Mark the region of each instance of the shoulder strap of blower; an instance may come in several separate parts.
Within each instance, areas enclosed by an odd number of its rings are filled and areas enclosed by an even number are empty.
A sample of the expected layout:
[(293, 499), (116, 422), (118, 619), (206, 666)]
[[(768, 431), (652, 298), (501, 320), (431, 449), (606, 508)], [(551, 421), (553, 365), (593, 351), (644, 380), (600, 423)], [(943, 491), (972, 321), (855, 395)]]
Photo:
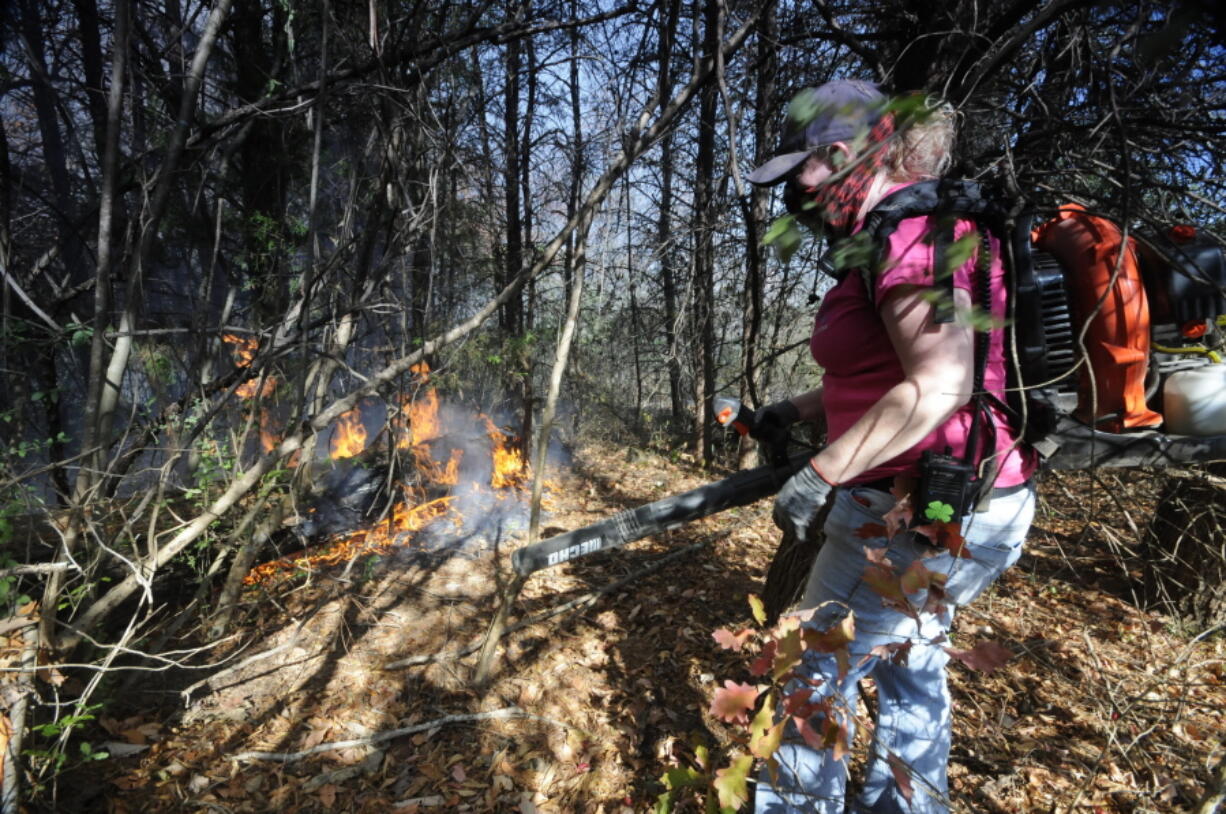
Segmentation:
[(946, 255), (952, 243), (956, 221), (962, 219), (975, 221), (982, 234), (984, 227), (1003, 241), (1008, 211), (999, 196), (989, 194), (975, 181), (940, 179), (912, 184), (887, 196), (867, 215), (863, 231), (871, 240), (874, 247), (873, 261), (864, 265), (860, 270), (864, 278), (866, 290), (872, 296), (882, 248), (901, 222), (909, 218), (932, 216), (936, 218), (936, 231), (933, 235), (935, 281), (949, 295), (938, 308), (936, 320), (939, 324), (953, 321), (952, 298), (954, 283), (952, 270), (946, 270)]
[[(875, 283), (886, 241), (904, 219), (933, 216), (935, 231), (932, 235), (934, 282), (944, 293), (937, 301), (934, 319), (939, 324), (954, 321), (954, 269), (947, 268), (947, 254), (954, 241), (954, 231), (957, 220), (974, 220), (981, 239), (973, 302), (986, 312), (991, 310), (991, 266), (989, 234), (994, 234), (1003, 248), (1008, 232), (1008, 208), (1000, 196), (987, 193), (978, 183), (964, 180), (939, 179), (912, 184), (887, 196), (867, 215), (863, 231), (873, 243), (872, 259), (860, 268), (868, 298), (874, 300)], [(982, 427), (995, 434), (989, 404), (999, 405), (1014, 423), (1019, 423), (1016, 411), (985, 390), (985, 373), (991, 337), (987, 331), (975, 331), (973, 417), (968, 437), (965, 462), (979, 468), (975, 453)], [(994, 462), (987, 472), (980, 473), (983, 481), (981, 495), (990, 494), (990, 486), (995, 480), (996, 466)]]

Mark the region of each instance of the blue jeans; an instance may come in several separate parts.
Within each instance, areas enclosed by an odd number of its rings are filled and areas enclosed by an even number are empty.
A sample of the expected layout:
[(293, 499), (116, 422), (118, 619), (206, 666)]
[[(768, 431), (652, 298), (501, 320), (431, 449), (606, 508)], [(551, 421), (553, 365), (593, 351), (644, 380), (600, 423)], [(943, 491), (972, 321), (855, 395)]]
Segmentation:
[[(951, 728), (950, 701), (944, 668), (950, 658), (939, 643), (952, 624), (954, 606), (968, 604), (1019, 558), (1034, 513), (1035, 497), (1032, 486), (993, 500), (988, 512), (971, 514), (962, 522), (969, 558), (955, 558), (946, 551), (923, 560), (927, 569), (947, 573), (945, 608), (919, 614), (919, 621), (883, 605), (881, 596), (861, 581), (867, 562), (864, 547), (886, 548), (889, 560), (899, 572), (934, 549), (911, 533), (899, 534), (889, 541), (882, 537), (862, 538), (855, 533), (868, 524), (884, 524), (883, 516), (896, 502), (889, 494), (865, 487), (838, 488), (825, 527), (825, 542), (810, 572), (801, 608), (819, 608), (808, 624), (825, 630), (851, 610), (855, 615), (856, 639), (851, 643), (851, 672), (840, 682), (834, 657), (807, 651), (802, 669), (811, 679), (824, 679), (819, 693), (835, 693), (847, 708), (855, 710), (859, 679), (870, 677), (876, 685), (878, 713), (864, 790), (853, 810), (868, 812), (947, 812), (947, 767)], [(759, 778), (754, 807), (759, 814), (794, 812), (843, 813), (848, 761), (835, 761), (830, 751), (809, 748), (790, 724), (776, 756), (780, 765), (777, 784), (772, 785), (765, 770)], [(875, 646), (911, 642), (906, 665), (870, 654)], [(900, 790), (893, 772), (906, 772), (914, 792), (909, 804)], [(910, 597), (917, 610), (922, 607), (923, 595)], [(848, 742), (855, 733), (848, 720)]]

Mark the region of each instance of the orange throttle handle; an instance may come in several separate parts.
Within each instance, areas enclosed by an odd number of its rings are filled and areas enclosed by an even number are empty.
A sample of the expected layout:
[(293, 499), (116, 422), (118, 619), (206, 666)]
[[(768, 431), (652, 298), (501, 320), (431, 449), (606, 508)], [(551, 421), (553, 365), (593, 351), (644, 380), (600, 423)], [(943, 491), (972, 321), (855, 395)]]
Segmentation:
[(713, 408), (716, 420), (722, 427), (734, 429), (738, 434), (743, 436), (751, 434), (754, 428), (754, 412), (746, 407), (740, 400), (732, 397), (716, 397), (713, 403)]

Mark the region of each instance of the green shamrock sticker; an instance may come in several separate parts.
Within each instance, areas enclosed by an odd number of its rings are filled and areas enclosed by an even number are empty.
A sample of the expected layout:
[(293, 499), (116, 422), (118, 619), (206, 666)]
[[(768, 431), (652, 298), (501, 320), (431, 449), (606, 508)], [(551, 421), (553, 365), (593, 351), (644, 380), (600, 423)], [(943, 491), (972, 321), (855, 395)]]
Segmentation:
[(948, 522), (952, 521), (954, 509), (950, 504), (940, 501), (931, 501), (925, 509), (924, 516), (931, 521)]

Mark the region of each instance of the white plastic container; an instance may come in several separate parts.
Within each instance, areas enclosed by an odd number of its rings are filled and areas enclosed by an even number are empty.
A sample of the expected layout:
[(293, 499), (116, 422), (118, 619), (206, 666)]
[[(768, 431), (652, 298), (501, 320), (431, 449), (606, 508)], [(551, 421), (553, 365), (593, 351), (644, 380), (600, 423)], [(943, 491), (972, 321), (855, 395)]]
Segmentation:
[(1165, 380), (1163, 394), (1163, 411), (1166, 431), (1173, 434), (1199, 436), (1226, 435), (1226, 363), (1216, 363), (1193, 369), (1180, 371), (1170, 374)]

